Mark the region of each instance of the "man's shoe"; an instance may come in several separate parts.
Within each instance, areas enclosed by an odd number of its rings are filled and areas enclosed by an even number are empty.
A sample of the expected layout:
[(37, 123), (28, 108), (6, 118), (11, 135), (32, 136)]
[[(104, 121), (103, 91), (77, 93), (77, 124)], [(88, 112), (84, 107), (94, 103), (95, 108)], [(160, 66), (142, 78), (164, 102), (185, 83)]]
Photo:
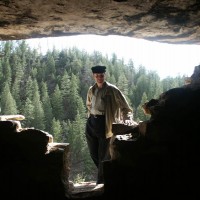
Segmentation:
[(97, 180), (96, 185), (100, 184), (104, 184), (103, 180)]

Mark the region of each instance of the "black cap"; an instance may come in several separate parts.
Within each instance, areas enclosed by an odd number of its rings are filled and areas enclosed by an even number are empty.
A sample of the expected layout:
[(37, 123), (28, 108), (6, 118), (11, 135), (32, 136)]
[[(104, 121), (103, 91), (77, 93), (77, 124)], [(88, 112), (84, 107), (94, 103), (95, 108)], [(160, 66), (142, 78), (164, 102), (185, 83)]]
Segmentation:
[(98, 65), (91, 68), (91, 69), (93, 73), (105, 73), (106, 72), (106, 68), (107, 67)]

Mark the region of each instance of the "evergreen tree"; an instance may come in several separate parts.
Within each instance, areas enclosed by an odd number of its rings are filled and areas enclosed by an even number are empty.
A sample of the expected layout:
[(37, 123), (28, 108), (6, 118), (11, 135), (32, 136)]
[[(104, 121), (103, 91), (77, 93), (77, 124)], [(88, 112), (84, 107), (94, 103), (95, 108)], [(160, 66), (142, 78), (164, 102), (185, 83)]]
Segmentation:
[(79, 75), (82, 67), (82, 63), (80, 59), (76, 58), (70, 63), (70, 68), (72, 69), (72, 73), (78, 75)]
[[(0, 59), (0, 85), (3, 85), (4, 79), (3, 80), (4, 75), (3, 72), (2, 59)], [(1, 88), (0, 90), (1, 92)]]
[(56, 118), (53, 118), (52, 123), (51, 129), (51, 133), (53, 136), (54, 143), (55, 142), (62, 143), (63, 141), (62, 131), (62, 127), (60, 121), (55, 119)]
[(21, 91), (20, 86), (22, 85), (20, 85), (23, 75), (23, 69), (21, 64), (21, 60), (20, 59), (16, 53), (13, 54), (13, 59), (12, 63), (13, 62), (11, 66), (12, 66), (13, 77), (12, 80), (13, 80), (12, 83), (12, 95), (16, 102), (19, 108), (20, 106), (21, 108), (21, 102), (22, 104), (20, 97)]
[(65, 69), (64, 72), (63, 76), (61, 80), (61, 91), (60, 89), (61, 93), (63, 102), (63, 119), (66, 120), (68, 116), (68, 114), (67, 114), (70, 101), (70, 77)]
[(13, 48), (13, 41), (7, 41), (3, 43), (4, 45), (3, 52), (4, 50), (4, 56), (6, 60), (9, 59)]
[(31, 100), (28, 98), (27, 98), (25, 102), (25, 104), (23, 110), (23, 115), (25, 116), (24, 125), (26, 127), (31, 127), (33, 126), (34, 118), (34, 107)]
[(147, 97), (149, 100), (153, 98), (158, 98), (159, 94), (163, 93), (162, 92), (162, 88), (160, 83), (160, 79), (156, 72), (150, 71), (147, 75), (148, 87), (146, 91), (145, 92), (147, 95)]
[(3, 70), (3, 74), (4, 76), (3, 81), (8, 83), (9, 86), (11, 86), (12, 77), (10, 65), (8, 57), (7, 59), (6, 57), (3, 63), (2, 62)]
[[(91, 64), (89, 64), (89, 60), (87, 58), (86, 63), (83, 67), (82, 67), (80, 75), (79, 73), (80, 87), (80, 95), (85, 102), (86, 100), (86, 94), (88, 90), (89, 86), (92, 86), (90, 85), (94, 82), (93, 81), (91, 73), (91, 69), (87, 66), (91, 66)], [(83, 83), (85, 84), (82, 84)]]
[(11, 94), (9, 86), (10, 85), (6, 82), (1, 94), (1, 113), (4, 115), (11, 115), (18, 114), (17, 106), (15, 101)]
[(55, 74), (56, 71), (55, 66), (55, 61), (53, 56), (49, 50), (47, 53), (47, 69), (49, 74)]
[(97, 51), (93, 51), (92, 55), (91, 56), (92, 62), (95, 64), (93, 65), (98, 65), (102, 64), (102, 54), (101, 53)]
[(50, 131), (52, 126), (51, 125), (53, 118), (53, 113), (50, 99), (49, 97), (46, 83), (42, 82), (41, 91), (41, 99), (43, 107), (44, 113), (44, 118), (45, 128), (48, 132)]
[(136, 119), (137, 117), (137, 122), (148, 120), (150, 117), (151, 116), (147, 116), (144, 112), (142, 106), (143, 105), (148, 101), (146, 93), (144, 92), (142, 96), (142, 99), (140, 104), (137, 109), (137, 114)]
[(44, 120), (45, 120), (43, 107), (42, 104), (40, 97), (37, 81), (35, 79), (33, 82), (33, 102), (32, 100), (34, 108), (33, 117), (33, 121), (32, 123), (34, 128), (35, 128), (43, 130), (45, 129), (45, 125)]
[(56, 85), (54, 92), (52, 95), (51, 99), (51, 103), (53, 112), (53, 116), (54, 116), (56, 120), (63, 120), (63, 102), (62, 95), (60, 89), (58, 85)]
[(58, 57), (57, 66), (59, 66), (59, 68), (61, 71), (65, 71), (64, 70), (68, 62), (69, 58), (68, 54), (68, 50), (67, 49), (63, 49), (59, 52)]
[(121, 91), (126, 97), (127, 99), (128, 97), (128, 82), (126, 78), (124, 73), (121, 73), (118, 79), (118, 84), (117, 85), (118, 87)]
[(21, 40), (23, 41), (20, 41), (18, 50), (18, 54), (20, 57), (22, 69), (24, 70), (27, 65), (27, 61), (26, 61), (28, 57), (28, 53), (30, 53), (30, 47), (29, 49), (28, 45), (25, 40)]
[(146, 75), (142, 74), (138, 79), (136, 85), (133, 98), (134, 98), (133, 102), (134, 102), (135, 107), (138, 107), (140, 103), (144, 92), (148, 90), (148, 80)]
[(77, 108), (80, 96), (79, 95), (78, 88), (79, 90), (78, 83), (76, 76), (73, 73), (71, 77), (70, 88), (70, 95), (69, 100), (70, 100), (68, 108), (68, 119), (73, 120), (74, 120), (76, 115), (77, 115)]
[(174, 88), (178, 85), (177, 84), (174, 80), (174, 78), (168, 76), (167, 78), (166, 76), (166, 78), (162, 80), (163, 89), (163, 93), (164, 92), (172, 88)]
[(84, 176), (87, 180), (88, 176), (87, 175), (91, 170), (94, 166), (90, 161), (91, 159), (89, 155), (87, 144), (85, 138), (85, 133), (84, 135), (85, 128), (85, 124), (86, 122), (81, 116), (78, 112), (73, 122), (68, 124), (68, 131), (69, 133), (67, 139), (71, 146), (71, 151), (73, 156), (72, 159), (72, 165), (74, 169), (77, 169), (79, 174), (82, 174), (84, 171), (85, 173), (81, 176)]
[(22, 101), (21, 103), (20, 92), (20, 82), (17, 80), (15, 80), (13, 84), (12, 91), (12, 95), (15, 100), (18, 107), (21, 108), (21, 105)]
[(32, 76), (29, 76), (25, 87), (25, 99), (28, 98), (32, 101), (33, 99), (33, 88), (34, 90), (33, 85), (33, 81), (31, 77)]
[(126, 69), (125, 67), (126, 70), (126, 74), (125, 72), (130, 88), (131, 86), (136, 84), (136, 79), (135, 74), (136, 76), (136, 70), (134, 65), (133, 60), (130, 59), (128, 63)]

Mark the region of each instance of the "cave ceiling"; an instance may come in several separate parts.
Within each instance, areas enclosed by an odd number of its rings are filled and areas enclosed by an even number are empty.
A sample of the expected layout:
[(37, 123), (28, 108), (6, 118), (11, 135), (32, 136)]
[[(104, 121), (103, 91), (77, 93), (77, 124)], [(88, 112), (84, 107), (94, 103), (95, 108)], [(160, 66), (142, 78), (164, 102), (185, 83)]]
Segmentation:
[(89, 34), (102, 35), (102, 36), (111, 35), (128, 36), (126, 37), (137, 38), (165, 43), (176, 44), (200, 44), (200, 1), (194, 0), (114, 0), (43, 0), (4, 0), (0, 2), (0, 41), (11, 40), (16, 40), (36, 38), (53, 37)]

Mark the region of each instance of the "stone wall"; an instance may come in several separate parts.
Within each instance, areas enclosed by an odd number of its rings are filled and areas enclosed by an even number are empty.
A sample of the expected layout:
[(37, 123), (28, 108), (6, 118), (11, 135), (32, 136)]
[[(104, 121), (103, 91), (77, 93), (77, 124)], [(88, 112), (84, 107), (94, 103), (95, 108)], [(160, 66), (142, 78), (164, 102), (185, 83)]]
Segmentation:
[(200, 44), (199, 34), (200, 36), (200, 5), (198, 1), (192, 0), (186, 0), (182, 1), (178, 0), (152, 0), (148, 1), (128, 0), (71, 0), (66, 1), (60, 0), (43, 1), (37, 0), (27, 0), (15, 1), (8, 0), (0, 2), (0, 40), (16, 40), (32, 38), (53, 37), (66, 36), (82, 34), (111, 35), (118, 35), (144, 39), (153, 41), (178, 44)]
[(1, 161), (0, 170), (0, 174), (1, 196), (5, 199), (27, 199), (31, 200), (42, 199), (57, 199), (61, 200), (66, 198), (65, 194), (69, 188), (69, 184), (68, 180), (69, 174), (69, 144), (61, 143), (53, 143), (51, 135), (43, 131), (30, 128), (26, 128), (18, 130), (16, 121), (0, 121), (0, 155)]

